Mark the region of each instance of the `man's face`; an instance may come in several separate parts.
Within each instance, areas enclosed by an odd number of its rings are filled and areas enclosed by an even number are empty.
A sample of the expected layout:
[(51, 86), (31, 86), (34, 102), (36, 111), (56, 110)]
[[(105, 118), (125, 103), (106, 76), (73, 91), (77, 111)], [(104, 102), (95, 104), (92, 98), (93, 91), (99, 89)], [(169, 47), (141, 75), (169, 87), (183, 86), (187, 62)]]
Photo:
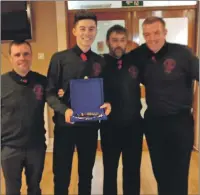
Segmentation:
[(25, 75), (30, 71), (32, 60), (32, 54), (31, 49), (28, 45), (24, 43), (25, 44), (16, 45), (12, 45), (11, 50), (10, 56), (10, 60), (14, 70), (19, 74), (24, 75)]
[(127, 38), (125, 33), (112, 32), (110, 35), (109, 40), (107, 40), (107, 45), (109, 48), (110, 54), (115, 57), (118, 58), (120, 58), (125, 52), (127, 44)]
[(79, 21), (78, 21), (76, 25), (73, 29), (73, 33), (76, 38), (77, 44), (82, 47), (91, 47), (92, 44), (96, 36), (97, 32), (97, 27), (95, 21), (90, 19), (84, 19)]
[(147, 45), (149, 49), (153, 51), (154, 52), (156, 52), (160, 50), (164, 44), (166, 39), (167, 30), (166, 30), (161, 22), (158, 21), (151, 24), (147, 24), (143, 25), (143, 35)]

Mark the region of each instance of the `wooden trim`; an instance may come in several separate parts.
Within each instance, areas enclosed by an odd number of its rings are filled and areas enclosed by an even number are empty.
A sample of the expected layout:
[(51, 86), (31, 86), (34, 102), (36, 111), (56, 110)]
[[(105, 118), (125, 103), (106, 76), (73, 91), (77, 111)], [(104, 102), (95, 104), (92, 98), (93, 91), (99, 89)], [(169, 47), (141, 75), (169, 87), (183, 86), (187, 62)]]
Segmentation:
[(195, 146), (193, 146), (193, 150), (199, 152), (199, 149)]
[(68, 48), (68, 43), (66, 46), (66, 41), (68, 38), (69, 34), (65, 32), (69, 32), (68, 31), (66, 24), (66, 10), (65, 3), (60, 1), (56, 1), (55, 3), (56, 7), (56, 13), (57, 29), (57, 37), (58, 51), (64, 50), (64, 49)]
[(196, 41), (197, 39), (196, 44), (197, 42), (196, 47), (196, 52), (199, 57), (200, 57), (200, 44), (198, 44), (200, 40), (200, 1), (198, 1), (197, 4), (196, 19), (197, 17), (196, 22), (196, 27), (197, 31), (196, 38), (197, 38)]
[[(93, 9), (87, 9), (90, 10), (92, 12), (96, 12), (94, 13), (101, 12), (123, 12), (132, 11), (130, 12), (137, 11), (152, 11), (157, 10), (155, 11), (160, 10), (179, 10), (188, 9), (186, 10), (191, 9), (196, 9), (197, 7), (197, 5), (187, 5), (185, 6), (157, 6), (153, 7), (155, 6), (149, 7), (142, 6), (134, 7), (118, 8), (109, 8)], [(81, 9), (75, 9), (73, 10), (68, 10), (69, 13), (75, 13)], [(67, 1), (66, 4), (67, 6)]]
[[(200, 121), (199, 112), (199, 106), (200, 108), (199, 101), (199, 83), (196, 81), (194, 85), (194, 91), (193, 108), (193, 113), (195, 122), (194, 127), (194, 149), (198, 151), (199, 147), (199, 119)], [(196, 36), (196, 54), (200, 59), (200, 45), (198, 44), (200, 41), (200, 1), (198, 1), (197, 4), (197, 8), (196, 19), (197, 17), (196, 24), (197, 33)]]
[[(128, 12), (128, 18), (127, 25), (127, 29), (129, 29), (128, 32), (128, 40), (131, 40), (132, 42), (132, 34), (133, 34), (131, 26), (132, 26), (132, 16), (131, 12)], [(125, 20), (125, 22), (126, 22), (126, 21)]]
[(194, 92), (193, 105), (193, 109), (194, 125), (194, 147), (198, 149), (199, 145), (199, 85), (196, 81), (194, 84)]
[(69, 21), (68, 17), (69, 19), (68, 14), (68, 5), (67, 1), (63, 4), (65, 4), (65, 8), (66, 22), (66, 47), (68, 50), (69, 46), (69, 29), (70, 31), (69, 26)]
[[(137, 43), (139, 34), (138, 33), (138, 25), (131, 25), (138, 22), (138, 13), (140, 16), (140, 13), (145, 11), (152, 15), (152, 11), (160, 11), (164, 12), (171, 11), (174, 13), (181, 11), (184, 11), (184, 16), (188, 17), (190, 27), (188, 28), (189, 30), (189, 42), (188, 46), (192, 48), (195, 52), (196, 48), (196, 44), (195, 40), (196, 36), (196, 27), (194, 19), (197, 16), (195, 15), (197, 7), (198, 3), (197, 5), (175, 6), (164, 6), (146, 7), (140, 6), (136, 7), (116, 8), (110, 8), (92, 9), (88, 9), (88, 10), (97, 14), (106, 13), (113, 13), (113, 14), (126, 12), (128, 15), (126, 19), (126, 27), (128, 30), (128, 39)], [(70, 36), (69, 27), (71, 25), (69, 19), (71, 17), (78, 11), (81, 9), (68, 10), (68, 5), (66, 0), (66, 10), (67, 16), (66, 20), (67, 26), (68, 28), (66, 32), (68, 48), (70, 44), (71, 46), (71, 40), (69, 40)], [(195, 32), (193, 33), (191, 35), (191, 32)], [(131, 28), (129, 27), (134, 26)]]
[(196, 26), (197, 28), (196, 21), (197, 21), (196, 14), (196, 10), (188, 10), (186, 15), (188, 18), (188, 46), (193, 49), (193, 52), (196, 52), (196, 41), (197, 43), (196, 36)]

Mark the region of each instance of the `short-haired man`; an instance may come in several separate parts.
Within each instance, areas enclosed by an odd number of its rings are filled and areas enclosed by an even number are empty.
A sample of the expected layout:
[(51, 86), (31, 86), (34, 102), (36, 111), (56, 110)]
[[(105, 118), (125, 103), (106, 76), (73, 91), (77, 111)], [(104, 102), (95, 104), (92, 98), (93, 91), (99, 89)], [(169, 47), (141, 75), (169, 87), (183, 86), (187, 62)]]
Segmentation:
[(145, 134), (148, 145), (154, 173), (158, 186), (158, 191), (159, 195), (188, 195), (188, 177), (189, 167), (194, 138), (194, 123), (191, 110), (193, 97), (193, 81), (195, 80), (199, 81), (199, 60), (191, 51), (188, 47), (178, 44), (166, 42), (167, 31), (164, 19), (154, 16), (152, 16), (145, 19), (142, 26), (144, 38), (146, 43), (134, 50), (130, 54), (134, 60), (137, 55), (137, 63), (142, 66), (143, 84), (145, 84), (147, 108), (144, 118), (145, 122)]
[[(97, 141), (99, 125), (99, 122), (88, 122), (71, 124), (70, 117), (72, 116), (73, 112), (70, 105), (70, 99), (69, 80), (83, 78), (86, 76), (89, 78), (99, 77), (103, 68), (104, 63), (102, 57), (91, 51), (91, 46), (96, 36), (97, 30), (97, 18), (93, 13), (86, 11), (80, 11), (75, 14), (73, 33), (76, 38), (76, 44), (73, 48), (63, 51), (55, 53), (52, 57), (49, 68), (48, 75), (47, 100), (50, 106), (54, 109), (55, 113), (54, 121), (55, 123), (54, 146), (53, 162), (54, 182), (54, 195), (68, 195), (68, 189), (70, 182), (73, 155), (75, 147), (77, 148), (79, 165), (78, 166), (79, 180), (78, 187), (79, 195), (91, 195), (91, 190), (92, 172), (95, 160), (97, 145)], [(110, 104), (106, 103), (101, 107), (105, 109), (106, 116), (111, 112)], [(65, 93), (61, 99), (57, 94), (59, 89), (63, 89)]]
[(45, 93), (46, 81), (46, 77), (38, 73), (31, 71), (32, 57), (32, 51), (30, 43), (26, 41), (12, 41), (9, 47), (9, 54), (13, 70), (2, 75), (1, 80), (2, 91), (1, 96), (1, 161), (6, 187), (6, 195), (20, 195), (22, 172), (24, 167), (28, 189), (27, 190), (28, 195), (41, 195), (40, 183), (44, 166), (45, 153), (46, 149), (45, 140), (44, 115)]

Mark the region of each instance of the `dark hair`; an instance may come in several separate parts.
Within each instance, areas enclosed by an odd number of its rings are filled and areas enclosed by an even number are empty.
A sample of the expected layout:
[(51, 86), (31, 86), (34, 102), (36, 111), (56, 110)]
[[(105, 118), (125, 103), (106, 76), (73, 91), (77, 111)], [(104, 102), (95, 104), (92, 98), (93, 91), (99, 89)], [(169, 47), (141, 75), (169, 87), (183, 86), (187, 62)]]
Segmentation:
[(76, 13), (74, 17), (74, 24), (75, 26), (77, 22), (81, 20), (88, 19), (94, 20), (97, 26), (97, 16), (92, 12), (90, 12), (86, 10), (82, 10), (77, 12)]
[(13, 45), (20, 45), (25, 44), (29, 46), (32, 53), (32, 48), (29, 42), (25, 40), (13, 40), (9, 45), (9, 51), (8, 51), (10, 56), (11, 53), (11, 49)]
[(151, 17), (147, 17), (144, 21), (142, 25), (142, 26), (148, 24), (152, 24), (156, 22), (160, 22), (163, 26), (165, 29), (166, 24), (164, 20), (163, 19), (163, 18), (155, 16), (149, 16)]
[(111, 27), (110, 27), (107, 32), (106, 39), (108, 41), (112, 32), (121, 33), (125, 34), (127, 37), (127, 29), (120, 25), (115, 25)]

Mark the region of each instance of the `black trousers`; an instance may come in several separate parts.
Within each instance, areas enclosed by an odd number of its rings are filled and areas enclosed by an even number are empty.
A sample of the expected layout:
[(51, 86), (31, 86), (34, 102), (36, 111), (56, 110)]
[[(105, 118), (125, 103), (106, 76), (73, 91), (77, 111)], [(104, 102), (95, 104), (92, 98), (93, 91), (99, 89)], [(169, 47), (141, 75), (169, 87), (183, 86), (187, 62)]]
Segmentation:
[(184, 112), (179, 114), (162, 117), (152, 117), (146, 113), (145, 116), (145, 135), (146, 137), (151, 159), (153, 171), (157, 182), (159, 195), (188, 195), (188, 176), (191, 153), (193, 147), (194, 135), (194, 123), (192, 114), (188, 112)]
[(6, 195), (20, 195), (21, 184), (22, 174), (23, 168), (25, 168), (26, 181), (28, 189), (27, 190), (27, 194), (30, 195), (41, 195), (40, 183), (42, 176), (44, 165), (46, 146), (33, 149), (18, 149), (5, 146), (2, 150), (1, 152), (2, 160), (1, 159), (2, 166), (2, 170), (4, 175), (5, 181), (6, 191)]
[(79, 195), (91, 195), (91, 188), (92, 174), (93, 168), (95, 161), (97, 147), (98, 129), (97, 127), (73, 127), (75, 126), (69, 127), (63, 127), (55, 126), (54, 146), (53, 161), (54, 185), (54, 195), (68, 195), (68, 190), (70, 182), (72, 164), (72, 160), (75, 147), (76, 146), (78, 154), (78, 168), (79, 180), (78, 187)]
[(138, 119), (137, 121), (133, 121), (132, 124), (119, 127), (111, 125), (106, 125), (101, 128), (101, 143), (103, 154), (104, 175), (103, 190), (103, 195), (117, 195), (117, 173), (119, 162), (120, 155), (122, 152), (123, 174), (123, 195), (140, 195), (140, 171), (142, 148), (143, 135), (142, 126), (142, 119)]

